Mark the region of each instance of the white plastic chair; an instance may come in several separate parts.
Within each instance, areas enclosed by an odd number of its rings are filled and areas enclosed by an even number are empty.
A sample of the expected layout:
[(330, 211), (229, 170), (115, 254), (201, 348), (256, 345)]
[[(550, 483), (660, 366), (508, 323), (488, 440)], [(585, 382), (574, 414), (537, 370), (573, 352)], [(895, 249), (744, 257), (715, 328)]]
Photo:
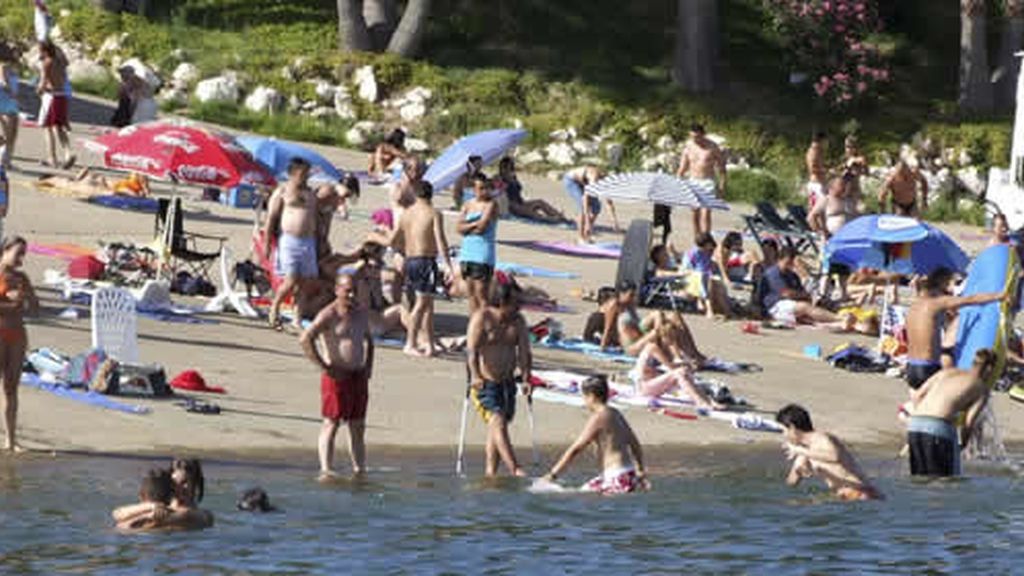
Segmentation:
[(136, 301), (131, 292), (120, 288), (107, 287), (99, 290), (92, 296), (91, 317), (92, 347), (104, 350), (108, 356), (125, 363), (137, 363), (139, 359), (137, 335), (137, 318)]
[(216, 313), (224, 312), (228, 305), (243, 317), (258, 318), (259, 314), (251, 305), (245, 292), (235, 291), (231, 276), (231, 264), (233, 260), (232, 254), (229, 248), (225, 246), (221, 251), (220, 266), (220, 280), (221, 286), (217, 295), (205, 307), (205, 312)]

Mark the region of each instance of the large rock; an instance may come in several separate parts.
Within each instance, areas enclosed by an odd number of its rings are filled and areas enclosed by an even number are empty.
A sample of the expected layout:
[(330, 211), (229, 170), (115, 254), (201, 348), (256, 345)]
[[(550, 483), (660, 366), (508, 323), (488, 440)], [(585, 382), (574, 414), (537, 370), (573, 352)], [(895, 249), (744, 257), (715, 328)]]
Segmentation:
[(983, 196), (986, 190), (987, 184), (986, 180), (977, 167), (972, 166), (956, 171), (956, 178), (961, 187), (965, 189), (972, 194), (979, 197)]
[(315, 93), (321, 102), (328, 102), (333, 103), (336, 97), (337, 89), (332, 83), (322, 79), (316, 79), (309, 82), (313, 84)]
[(357, 118), (357, 113), (350, 99), (344, 99), (336, 97), (334, 101), (334, 109), (337, 115), (342, 119), (351, 120)]
[(583, 156), (595, 156), (599, 151), (599, 144), (591, 140), (580, 139), (573, 142), (572, 147), (578, 153)]
[(200, 76), (200, 71), (194, 64), (186, 62), (181, 62), (175, 69), (172, 74), (172, 83), (175, 87), (184, 88), (189, 88), (199, 80)]
[(517, 156), (517, 162), (523, 166), (528, 166), (538, 164), (544, 162), (545, 158), (543, 153), (538, 150), (533, 150)]
[(402, 99), (407, 103), (424, 103), (428, 102), (432, 99), (433, 93), (428, 87), (416, 86), (403, 94)]
[(137, 58), (132, 58), (120, 64), (119, 68), (126, 67), (130, 68), (134, 71), (135, 75), (147, 83), (154, 92), (160, 89), (163, 83), (159, 76), (147, 65)]
[(69, 78), (73, 83), (88, 82), (99, 82), (107, 80), (111, 78), (109, 71), (101, 64), (92, 60), (86, 59), (73, 60), (68, 64), (67, 73)]
[(128, 33), (112, 34), (106, 38), (105, 38), (98, 51), (97, 56), (102, 59), (106, 60), (122, 51), (124, 42), (128, 39)]
[(575, 163), (577, 155), (572, 146), (564, 142), (555, 142), (548, 145), (545, 151), (548, 161), (559, 166), (569, 166)]
[(337, 116), (336, 110), (332, 107), (323, 106), (319, 106), (310, 112), (311, 117), (319, 119), (332, 118)]
[(234, 75), (226, 74), (226, 75), (215, 77), (200, 81), (197, 85), (195, 91), (195, 98), (201, 102), (226, 102), (237, 103), (240, 96), (240, 92), (237, 79)]
[(354, 124), (352, 128), (345, 133), (345, 138), (348, 143), (353, 146), (360, 147), (364, 145), (369, 141), (370, 137), (377, 135), (381, 129), (375, 122), (369, 121), (362, 121)]
[(157, 96), (157, 102), (163, 106), (174, 107), (180, 107), (188, 104), (189, 96), (187, 90), (176, 87), (170, 87), (160, 91)]
[(549, 136), (552, 141), (559, 142), (566, 142), (570, 140), (571, 136), (568, 130), (564, 129), (559, 129), (549, 133)]
[(675, 149), (676, 145), (675, 139), (668, 135), (664, 135), (659, 137), (656, 143), (657, 148), (664, 150), (671, 150)]
[(278, 111), (284, 106), (284, 99), (280, 92), (272, 88), (263, 86), (259, 86), (251, 92), (245, 100), (244, 104), (245, 108), (254, 112), (263, 113), (273, 113)]
[(416, 138), (407, 137), (405, 141), (405, 146), (408, 152), (421, 153), (429, 151), (430, 148), (428, 143), (424, 140)]
[(356, 87), (359, 98), (372, 103), (377, 101), (379, 96), (379, 87), (372, 66), (368, 65), (359, 68), (354, 72), (352, 82)]
[(402, 119), (407, 122), (415, 122), (421, 119), (426, 113), (426, 105), (422, 102), (411, 102), (406, 104), (400, 108), (399, 113)]

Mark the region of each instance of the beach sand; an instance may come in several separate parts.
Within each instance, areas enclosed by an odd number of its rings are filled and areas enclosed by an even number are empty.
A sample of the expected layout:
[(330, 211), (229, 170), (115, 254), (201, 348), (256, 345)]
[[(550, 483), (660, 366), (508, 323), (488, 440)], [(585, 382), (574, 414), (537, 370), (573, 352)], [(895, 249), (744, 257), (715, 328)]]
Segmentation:
[[(168, 324), (140, 318), (139, 346), (143, 362), (164, 365), (169, 378), (185, 369), (197, 369), (211, 385), (227, 387), (227, 395), (198, 395), (223, 407), (222, 415), (188, 414), (171, 400), (138, 402), (152, 408), (150, 415), (133, 416), (100, 409), (21, 387), (20, 434), (23, 444), (38, 450), (137, 453), (301, 454), (314, 466), (319, 420), (319, 373), (302, 355), (296, 337), (269, 330), (264, 323), (223, 314), (216, 325)], [(712, 375), (769, 415), (789, 401), (806, 405), (819, 428), (830, 429), (854, 445), (876, 446), (896, 452), (902, 443), (902, 427), (896, 419), (897, 406), (908, 397), (903, 382), (878, 375), (850, 374), (803, 356), (804, 345), (817, 344), (826, 350), (847, 340), (871, 345), (869, 339), (804, 328), (789, 331), (763, 330), (761, 335), (742, 334), (739, 322), (719, 322), (691, 315), (687, 317), (702, 351), (727, 360), (759, 363), (764, 372), (747, 375)], [(374, 447), (442, 448), (456, 444), (466, 374), (461, 358), (411, 359), (392, 349), (379, 349), (371, 391), (367, 437), (372, 465)], [(152, 242), (154, 222), (152, 215), (115, 211), (40, 192), (31, 185), (42, 150), (41, 130), (22, 128), (16, 162), (20, 169), (11, 175), (13, 204), (5, 229), (40, 244), (70, 243), (94, 248), (98, 241)], [(575, 312), (558, 316), (569, 335), (577, 335), (595, 305), (572, 296), (573, 289), (593, 289), (612, 284), (616, 262), (551, 255), (500, 245), (499, 260), (578, 272), (580, 280), (524, 280), (544, 288)], [(714, 420), (680, 421), (633, 408), (626, 413), (642, 441), (655, 446), (778, 445), (779, 435), (743, 431)], [(238, 260), (248, 257), (253, 213), (195, 200), (198, 191), (187, 190), (187, 231), (224, 235)], [(77, 354), (91, 344), (88, 315), (76, 321), (56, 318), (67, 306), (54, 291), (42, 290), (45, 309), (29, 326), (30, 343)], [(534, 403), (537, 442), (548, 447), (563, 446), (572, 441), (587, 416), (582, 409), (538, 401)], [(384, 188), (366, 187), (352, 222), (336, 221), (331, 239), (336, 249), (358, 245), (370, 225), (364, 216), (387, 202)], [(613, 373), (626, 367), (596, 362), (581, 355), (535, 349), (535, 368)], [(503, 221), (498, 229), (500, 239), (575, 239), (572, 231)], [(526, 196), (544, 198), (573, 214), (573, 208), (558, 183), (541, 177), (524, 176)], [(1021, 408), (999, 393), (994, 400), (1003, 436), (1010, 441), (1024, 440), (1024, 429), (1016, 415)], [(465, 328), (465, 301), (438, 303), (441, 335), (456, 334)], [(332, 148), (314, 147), (343, 168), (365, 169), (366, 154)], [(523, 402), (511, 431), (521, 459), (529, 459), (530, 434)], [(25, 267), (38, 287), (47, 268), (63, 270), (65, 261), (31, 254)], [(734, 205), (731, 212), (715, 214), (716, 229), (740, 229), (747, 206)], [(79, 148), (96, 128), (76, 123), (73, 135), (81, 162), (99, 161)], [(689, 214), (675, 211), (676, 245), (689, 245)], [(648, 205), (620, 205), (620, 222), (651, 216)], [(471, 413), (468, 441), (476, 448), (484, 441), (484, 425)], [(978, 231), (956, 225), (948, 228), (955, 234)], [(437, 197), (437, 206), (449, 207), (449, 196)], [(452, 225), (448, 226), (449, 240), (459, 242)], [(543, 314), (527, 312), (529, 322), (541, 319)], [(597, 240), (617, 240), (617, 235), (603, 234)], [(91, 116), (101, 125), (107, 116)], [(98, 102), (89, 108), (105, 110)]]

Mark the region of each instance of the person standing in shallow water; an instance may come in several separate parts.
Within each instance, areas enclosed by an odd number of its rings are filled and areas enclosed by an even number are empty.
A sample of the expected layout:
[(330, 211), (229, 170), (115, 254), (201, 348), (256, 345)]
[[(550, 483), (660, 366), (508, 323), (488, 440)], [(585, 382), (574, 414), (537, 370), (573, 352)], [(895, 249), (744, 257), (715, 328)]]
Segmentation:
[[(348, 422), (350, 450), (353, 473), (357, 475), (365, 473), (365, 422), (368, 399), (368, 383), (372, 375), (374, 359), (374, 346), (369, 325), (369, 312), (359, 304), (358, 287), (351, 275), (343, 274), (338, 276), (336, 283), (336, 300), (320, 312), (300, 340), (305, 355), (321, 369), (321, 411), (323, 419), (318, 445), (321, 479), (327, 479), (336, 475), (333, 468), (335, 439), (340, 421)], [(317, 345), (318, 340), (322, 342), (327, 357), (322, 356)]]
[(39, 303), (28, 276), (21, 271), (28, 244), (23, 238), (14, 237), (4, 240), (0, 254), (0, 375), (4, 398), (5, 450), (12, 452), (23, 452), (16, 438), (18, 403), (18, 387), (28, 345), (27, 334), (24, 321), (24, 313), (37, 314)]

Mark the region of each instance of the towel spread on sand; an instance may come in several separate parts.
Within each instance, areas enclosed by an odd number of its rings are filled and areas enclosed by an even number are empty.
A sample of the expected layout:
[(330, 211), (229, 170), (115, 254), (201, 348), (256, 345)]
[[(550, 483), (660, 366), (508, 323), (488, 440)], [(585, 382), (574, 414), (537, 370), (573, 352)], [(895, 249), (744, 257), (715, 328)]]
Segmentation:
[(499, 243), (508, 246), (538, 251), (547, 253), (588, 258), (595, 258), (618, 259), (621, 255), (621, 244), (612, 242), (589, 244), (581, 244), (565, 241), (541, 241), (519, 240), (500, 240)]
[[(536, 344), (551, 349), (580, 352), (592, 358), (622, 364), (632, 364), (636, 362), (636, 358), (625, 353), (621, 349), (612, 347), (602, 350), (599, 345), (577, 338), (555, 340), (545, 339)], [(763, 369), (757, 364), (732, 362), (717, 358), (708, 358), (704, 365), (699, 368), (700, 371), (716, 372), (733, 374), (742, 373), (759, 372)]]
[(104, 207), (123, 210), (156, 214), (159, 209), (159, 203), (157, 199), (131, 196), (113, 195), (104, 195), (100, 196), (91, 196), (87, 202)]
[(144, 406), (126, 404), (113, 400), (108, 397), (93, 391), (86, 391), (73, 389), (61, 384), (44, 381), (39, 375), (31, 373), (22, 373), (21, 378), (21, 384), (29, 387), (48, 392), (67, 399), (94, 406), (130, 414), (141, 415), (150, 413), (150, 409)]
[(554, 279), (575, 279), (579, 277), (577, 273), (548, 269), (539, 267), (499, 261), (496, 265), (496, 269), (506, 273), (521, 277), (530, 277)]
[(73, 244), (62, 243), (49, 245), (43, 244), (30, 243), (27, 251), (31, 254), (57, 258), (69, 261), (82, 256), (90, 256), (94, 254), (96, 250)]

